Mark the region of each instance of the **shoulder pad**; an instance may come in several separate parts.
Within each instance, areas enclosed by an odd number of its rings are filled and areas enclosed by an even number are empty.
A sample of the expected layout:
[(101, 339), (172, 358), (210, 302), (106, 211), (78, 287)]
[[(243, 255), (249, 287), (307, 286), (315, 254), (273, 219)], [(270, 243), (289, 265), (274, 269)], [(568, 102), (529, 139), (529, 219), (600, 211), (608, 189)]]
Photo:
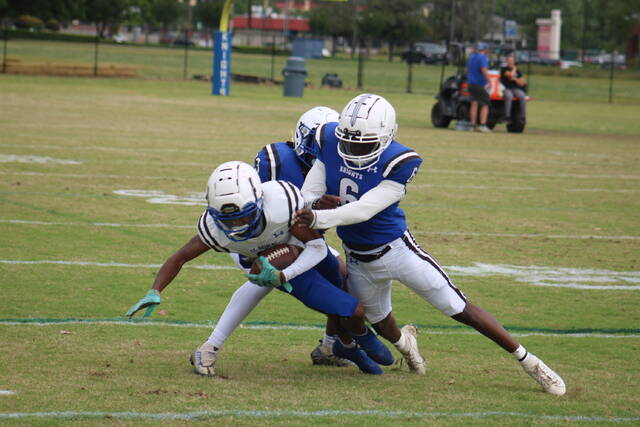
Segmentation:
[(398, 154), (392, 158), (384, 165), (383, 170), (382, 177), (386, 178), (391, 175), (402, 167), (406, 163), (416, 159), (421, 160), (420, 156), (416, 152), (412, 150), (408, 150)]

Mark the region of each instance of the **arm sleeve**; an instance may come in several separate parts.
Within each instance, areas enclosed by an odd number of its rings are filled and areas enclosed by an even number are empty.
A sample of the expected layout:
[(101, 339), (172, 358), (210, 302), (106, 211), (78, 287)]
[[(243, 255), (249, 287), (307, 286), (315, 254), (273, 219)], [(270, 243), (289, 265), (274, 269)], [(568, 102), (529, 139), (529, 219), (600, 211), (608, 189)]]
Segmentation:
[(309, 270), (314, 267), (326, 257), (328, 251), (326, 243), (322, 237), (317, 239), (311, 240), (305, 243), (305, 247), (303, 251), (295, 261), (289, 266), (282, 270), (286, 280), (288, 281)]
[(360, 223), (368, 220), (378, 213), (395, 203), (400, 201), (405, 195), (406, 191), (404, 185), (394, 181), (388, 180), (383, 180), (380, 184), (367, 192), (358, 200), (346, 204), (335, 209), (325, 210), (313, 210), (316, 218), (312, 228), (319, 229), (327, 229), (332, 227), (348, 225)]
[(301, 190), (305, 203), (305, 207), (310, 208), (314, 202), (326, 193), (326, 184), (325, 180), (326, 174), (325, 165), (317, 158), (312, 167), (308, 172)]

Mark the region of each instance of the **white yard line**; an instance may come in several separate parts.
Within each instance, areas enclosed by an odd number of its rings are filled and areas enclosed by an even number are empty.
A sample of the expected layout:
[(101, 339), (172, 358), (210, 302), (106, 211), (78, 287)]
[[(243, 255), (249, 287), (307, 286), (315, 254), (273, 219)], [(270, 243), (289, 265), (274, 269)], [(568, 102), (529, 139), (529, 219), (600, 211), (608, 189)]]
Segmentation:
[(470, 419), (487, 418), (509, 418), (514, 417), (540, 421), (579, 422), (640, 422), (640, 417), (610, 417), (560, 414), (552, 415), (502, 411), (452, 412), (421, 412), (399, 411), (369, 410), (322, 410), (314, 411), (292, 410), (245, 410), (237, 409), (233, 410), (155, 413), (130, 411), (124, 412), (100, 412), (78, 411), (50, 412), (12, 412), (0, 413), (0, 419), (45, 418), (63, 419), (80, 418), (135, 419), (170, 420), (192, 420), (225, 417), (254, 418), (281, 418), (286, 417), (305, 418), (309, 419), (327, 417), (360, 417), (405, 418), (411, 417), (418, 418), (466, 418)]
[[(430, 232), (420, 231), (416, 231), (412, 234), (419, 235), (434, 235), (455, 236), (468, 237), (466, 236), (483, 237), (525, 238), (564, 239), (585, 239), (608, 240), (640, 240), (640, 236), (636, 236), (616, 235), (612, 236), (600, 235), (580, 235), (558, 234), (509, 233), (497, 233), (463, 232), (437, 231)], [(108, 227), (152, 228), (171, 228), (182, 229), (191, 228), (195, 229), (195, 225), (165, 224), (146, 224), (124, 223), (88, 222), (52, 222), (33, 220), (7, 219), (0, 219), (0, 223), (6, 223), (28, 225), (57, 226), (85, 226)]]
[[(0, 171), (1, 175), (58, 177), (74, 178), (83, 179), (89, 178), (128, 179), (160, 180), (164, 181), (167, 180), (167, 176), (151, 176), (141, 175), (137, 176), (112, 174), (91, 174), (63, 173), (24, 171)], [(525, 186), (499, 186), (477, 185), (458, 185), (444, 184), (422, 183), (411, 183), (408, 190), (415, 188), (446, 188), (466, 190), (477, 190), (481, 191), (488, 190), (531, 191), (540, 191), (539, 187)], [(639, 193), (640, 189), (620, 189), (598, 188), (568, 188), (559, 190), (569, 192), (594, 192), (617, 193)], [(203, 178), (187, 178), (172, 176), (169, 180), (176, 181), (202, 181)]]
[[(0, 319), (0, 326), (49, 326), (72, 325), (99, 325), (145, 327), (167, 327), (212, 329), (216, 326), (215, 322), (196, 323), (190, 322), (146, 321), (112, 320), (70, 319), (51, 319), (40, 321), (30, 321), (30, 319), (23, 319), (26, 321)], [(635, 339), (640, 338), (640, 334), (623, 333), (617, 334), (595, 332), (591, 333), (587, 332), (566, 333), (537, 331), (533, 332), (524, 332), (510, 331), (511, 335), (519, 337), (539, 336), (544, 337), (554, 337), (616, 339)], [(279, 324), (241, 324), (239, 328), (253, 330), (303, 330), (320, 331), (324, 330), (326, 326)], [(421, 332), (431, 335), (478, 335), (477, 331), (460, 329), (448, 330), (441, 330), (436, 328), (420, 327)]]
[(168, 179), (172, 181), (202, 181), (202, 178), (186, 178), (174, 177), (168, 178), (165, 176), (148, 176), (140, 175), (136, 176), (109, 174), (87, 174), (65, 173), (50, 173), (26, 171), (17, 171), (13, 172), (9, 171), (0, 171), (0, 174), (5, 175), (32, 176), (54, 177), (75, 178), (83, 179), (92, 178), (124, 179), (134, 179), (157, 180), (164, 182)]
[[(80, 266), (108, 267), (125, 268), (157, 268), (161, 267), (161, 264), (135, 264), (112, 262), (73, 261), (55, 260), (0, 260), (0, 264), (24, 264), (28, 265), (49, 264), (59, 265)], [(220, 265), (186, 265), (182, 268), (190, 268), (204, 270), (237, 270), (239, 267)]]
[[(536, 286), (590, 290), (619, 291), (640, 291), (640, 272), (632, 271), (619, 271), (578, 268), (550, 267), (544, 266), (522, 266), (503, 264), (474, 263), (470, 266), (445, 266), (446, 271), (453, 276), (480, 277), (508, 277), (516, 283), (522, 283), (527, 285)], [(136, 264), (112, 262), (55, 260), (0, 260), (0, 264), (29, 265), (54, 265), (85, 266), (109, 268), (159, 268), (161, 264)], [(204, 270), (234, 270), (238, 268), (234, 266), (208, 264), (192, 265), (187, 264), (183, 267)]]
[(536, 177), (551, 178), (567, 178), (590, 179), (610, 179), (633, 180), (640, 180), (640, 175), (629, 175), (621, 174), (617, 175), (613, 174), (588, 174), (566, 173), (527, 173), (509, 172), (487, 171), (474, 171), (458, 169), (451, 170), (447, 169), (429, 169), (425, 169), (425, 173), (446, 174), (471, 175), (498, 176)]

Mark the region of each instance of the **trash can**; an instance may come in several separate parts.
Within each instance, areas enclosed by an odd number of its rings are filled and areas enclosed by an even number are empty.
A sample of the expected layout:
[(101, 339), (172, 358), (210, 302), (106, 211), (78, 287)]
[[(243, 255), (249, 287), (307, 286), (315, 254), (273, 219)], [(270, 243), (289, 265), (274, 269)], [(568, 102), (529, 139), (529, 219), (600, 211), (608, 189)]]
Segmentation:
[(284, 78), (284, 96), (295, 97), (302, 97), (307, 73), (305, 66), (304, 59), (300, 57), (293, 56), (288, 58), (285, 68), (281, 71)]

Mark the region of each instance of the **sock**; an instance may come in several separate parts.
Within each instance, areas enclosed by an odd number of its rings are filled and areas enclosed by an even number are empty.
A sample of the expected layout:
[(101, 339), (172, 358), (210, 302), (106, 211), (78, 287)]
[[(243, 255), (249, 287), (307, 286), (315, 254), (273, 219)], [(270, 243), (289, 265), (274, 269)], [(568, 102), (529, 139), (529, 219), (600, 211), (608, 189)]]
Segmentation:
[(407, 343), (406, 344), (406, 339), (404, 335), (402, 333), (401, 336), (399, 340), (393, 344), (398, 350), (402, 352), (405, 351), (405, 347)]
[(352, 342), (350, 344), (346, 344), (338, 337), (335, 338), (346, 348), (347, 348), (351, 349), (356, 347), (356, 343), (353, 339)]
[(326, 331), (322, 340), (322, 346), (329, 347), (327, 348), (332, 348), (333, 344), (334, 344), (335, 340), (334, 336), (330, 336), (326, 334)]
[(527, 351), (521, 344), (513, 353), (511, 353), (518, 361), (522, 363), (525, 359), (529, 353)]

